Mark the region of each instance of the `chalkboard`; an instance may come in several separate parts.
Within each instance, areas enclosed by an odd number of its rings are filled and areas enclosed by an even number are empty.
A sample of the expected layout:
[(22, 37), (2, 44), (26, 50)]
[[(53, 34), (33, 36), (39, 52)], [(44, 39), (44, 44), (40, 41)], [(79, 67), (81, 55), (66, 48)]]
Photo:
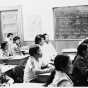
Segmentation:
[(55, 39), (82, 39), (88, 37), (88, 6), (86, 5), (82, 5), (84, 6), (75, 6), (61, 7), (57, 7), (53, 8), (55, 23)]

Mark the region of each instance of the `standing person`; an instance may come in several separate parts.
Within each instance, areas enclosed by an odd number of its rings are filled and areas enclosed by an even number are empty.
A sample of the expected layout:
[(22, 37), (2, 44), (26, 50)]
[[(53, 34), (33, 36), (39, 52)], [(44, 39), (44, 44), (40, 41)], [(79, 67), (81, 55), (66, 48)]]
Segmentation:
[(57, 55), (55, 58), (54, 62), (55, 68), (56, 69), (52, 72), (50, 77), (45, 85), (45, 86), (52, 87), (72, 87), (73, 85), (73, 83), (68, 74), (71, 74), (72, 70), (72, 64), (70, 60), (69, 56), (61, 55)]
[(43, 81), (38, 79), (39, 74), (48, 73), (52, 71), (54, 69), (50, 67), (48, 67), (44, 69), (42, 69), (42, 64), (41, 59), (42, 55), (40, 47), (37, 45), (32, 46), (34, 47), (30, 47), (29, 52), (30, 56), (25, 67), (24, 74), (24, 82), (26, 83), (36, 81), (34, 82), (39, 82)]
[(6, 40), (8, 43), (8, 51), (12, 57), (12, 49), (11, 48), (13, 44), (13, 34), (12, 33), (8, 33), (7, 36)]
[(77, 49), (77, 54), (73, 62), (73, 71), (72, 75), (73, 81), (75, 86), (88, 86), (88, 45), (84, 43), (83, 43), (79, 45)]

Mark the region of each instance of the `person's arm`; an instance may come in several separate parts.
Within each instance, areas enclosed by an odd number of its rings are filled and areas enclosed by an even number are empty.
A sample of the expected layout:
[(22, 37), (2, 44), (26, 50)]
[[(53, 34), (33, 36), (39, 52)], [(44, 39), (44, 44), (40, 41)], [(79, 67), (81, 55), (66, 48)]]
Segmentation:
[(51, 68), (46, 68), (44, 69), (34, 69), (32, 70), (36, 73), (34, 74), (40, 74), (52, 72), (54, 70)]
[(36, 69), (36, 68), (32, 70), (37, 74), (40, 74), (52, 72), (55, 68), (53, 65), (49, 64), (48, 65), (45, 69)]

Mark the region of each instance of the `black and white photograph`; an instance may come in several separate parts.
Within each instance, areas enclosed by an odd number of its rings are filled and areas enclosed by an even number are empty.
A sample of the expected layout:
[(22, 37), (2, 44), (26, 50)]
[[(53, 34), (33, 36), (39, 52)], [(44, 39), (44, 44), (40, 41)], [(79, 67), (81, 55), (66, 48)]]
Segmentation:
[(0, 0), (0, 88), (44, 88), (51, 87), (49, 88), (58, 87), (88, 87), (88, 0)]

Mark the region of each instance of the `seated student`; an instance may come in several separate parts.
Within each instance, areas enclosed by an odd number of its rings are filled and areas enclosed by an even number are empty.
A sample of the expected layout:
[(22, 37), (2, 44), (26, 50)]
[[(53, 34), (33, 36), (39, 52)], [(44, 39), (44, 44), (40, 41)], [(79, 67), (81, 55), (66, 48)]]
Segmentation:
[(50, 57), (51, 53), (47, 53), (49, 52), (47, 47), (46, 47), (44, 38), (42, 37), (45, 37), (41, 34), (37, 34), (39, 35), (36, 35), (35, 40), (35, 44), (38, 44), (41, 49), (42, 53), (42, 55), (41, 59), (43, 63), (43, 66), (46, 66), (51, 63), (51, 58)]
[(57, 53), (54, 47), (49, 40), (49, 38), (48, 34), (44, 33), (46, 34), (43, 34), (42, 36), (44, 39), (44, 56), (46, 56), (46, 59), (49, 60), (54, 60), (54, 59), (57, 54)]
[(55, 67), (55, 71), (52, 72), (50, 77), (47, 82), (44, 86), (53, 87), (69, 87), (73, 86), (73, 83), (68, 75), (69, 74), (72, 72), (72, 65), (69, 57), (64, 55), (57, 55), (55, 58), (54, 63)]
[(13, 44), (13, 34), (12, 33), (8, 33), (7, 36), (6, 40), (8, 43), (8, 49), (11, 56), (12, 56), (12, 51), (11, 47)]
[(42, 55), (40, 47), (37, 45), (32, 46), (34, 47), (30, 47), (29, 52), (30, 56), (25, 67), (24, 74), (24, 81), (25, 83), (30, 82), (39, 82), (43, 81), (38, 79), (39, 74), (47, 73), (51, 72), (54, 68), (48, 66), (48, 67), (44, 69), (43, 67), (42, 69), (42, 64), (41, 59)]
[(13, 55), (13, 56), (18, 55), (23, 55), (21, 51), (21, 48), (20, 37), (16, 36), (13, 38), (13, 46), (11, 47)]
[(80, 44), (77, 48), (77, 54), (73, 62), (73, 71), (72, 75), (73, 81), (75, 86), (88, 86), (88, 45), (84, 43)]
[(0, 59), (7, 59), (13, 57), (11, 56), (10, 55), (10, 54), (8, 50), (8, 43), (6, 42), (2, 42), (1, 44), (0, 55)]

